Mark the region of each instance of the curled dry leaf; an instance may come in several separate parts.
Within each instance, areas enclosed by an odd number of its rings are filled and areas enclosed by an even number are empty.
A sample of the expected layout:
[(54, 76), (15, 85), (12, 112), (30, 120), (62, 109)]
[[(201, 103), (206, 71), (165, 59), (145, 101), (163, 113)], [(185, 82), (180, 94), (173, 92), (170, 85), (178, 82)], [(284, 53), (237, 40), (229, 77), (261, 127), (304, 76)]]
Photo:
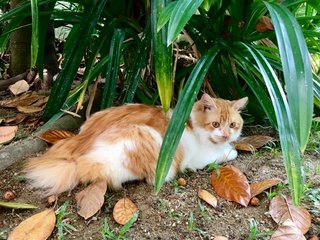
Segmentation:
[(47, 209), (43, 211), (28, 218), (19, 224), (9, 235), (8, 240), (23, 240), (27, 239), (38, 240), (44, 240), (48, 238), (51, 234), (53, 230), (55, 225), (56, 217), (55, 213), (53, 209)]
[(13, 93), (11, 94), (17, 95), (25, 92), (29, 90), (29, 86), (27, 82), (28, 81), (22, 80), (21, 80), (9, 86), (9, 90)]
[(18, 127), (16, 126), (3, 126), (1, 127), (0, 128), (0, 144), (8, 143), (10, 141), (14, 138), (18, 129)]
[(91, 184), (83, 190), (81, 192), (77, 193), (75, 197), (77, 202), (77, 213), (85, 219), (87, 219), (91, 217), (100, 210), (104, 202), (104, 196), (107, 190), (107, 185), (106, 181), (102, 180), (98, 181)]
[(254, 206), (258, 206), (260, 204), (260, 200), (256, 197), (252, 197), (250, 201), (250, 205)]
[(49, 130), (39, 135), (38, 138), (39, 138), (49, 143), (53, 144), (60, 140), (72, 137), (76, 135), (75, 133), (69, 131), (63, 130)]
[(137, 206), (128, 198), (123, 198), (119, 200), (114, 207), (113, 212), (113, 217), (116, 222), (122, 225), (126, 224), (132, 217), (134, 213), (138, 210)]
[(257, 182), (250, 184), (251, 192), (251, 197), (257, 196), (258, 195), (269, 188), (276, 185), (280, 183), (280, 180), (278, 179), (269, 179), (258, 182)]
[(35, 106), (31, 105), (29, 106), (17, 106), (17, 110), (20, 112), (27, 113), (34, 113), (42, 111), (44, 108), (44, 106), (40, 107)]
[(216, 197), (212, 195), (212, 194), (205, 190), (200, 189), (198, 192), (198, 197), (206, 202), (210, 205), (215, 208), (216, 206), (217, 208), (217, 201)]
[(278, 224), (281, 224), (287, 220), (291, 220), (300, 231), (304, 234), (310, 229), (311, 225), (311, 217), (309, 213), (306, 209), (301, 206), (297, 207), (295, 207), (292, 201), (289, 197), (285, 196), (282, 196), (278, 195), (271, 200), (269, 208), (269, 212), (274, 221)]
[(238, 169), (233, 166), (229, 165), (218, 169), (220, 175), (217, 175), (216, 169), (212, 174), (211, 179), (211, 183), (216, 193), (221, 197), (227, 200), (234, 201), (246, 207), (248, 204), (251, 198), (250, 186), (247, 179), (243, 173)]
[(272, 235), (271, 238), (271, 240), (306, 240), (306, 239), (303, 234), (300, 230), (292, 221), (288, 219), (281, 225), (278, 228)]
[(6, 191), (3, 195), (3, 199), (7, 201), (11, 201), (12, 200), (16, 197), (16, 193), (13, 191)]
[(270, 18), (266, 16), (262, 16), (259, 20), (255, 27), (255, 29), (259, 32), (264, 32), (275, 29), (273, 27), (273, 26), (272, 22)]
[(247, 151), (254, 152), (256, 149), (260, 148), (269, 142), (273, 140), (273, 138), (269, 136), (261, 135), (255, 135), (251, 136), (245, 137), (239, 139), (238, 141), (233, 143), (236, 149), (242, 151)]

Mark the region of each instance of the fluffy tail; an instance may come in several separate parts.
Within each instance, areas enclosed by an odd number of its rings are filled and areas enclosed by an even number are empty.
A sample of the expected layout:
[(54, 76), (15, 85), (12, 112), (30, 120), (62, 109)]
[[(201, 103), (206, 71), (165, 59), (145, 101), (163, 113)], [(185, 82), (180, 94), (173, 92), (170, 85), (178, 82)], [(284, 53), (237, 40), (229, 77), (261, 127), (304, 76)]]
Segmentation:
[(31, 159), (27, 162), (24, 168), (24, 172), (26, 173), (26, 177), (30, 180), (31, 187), (39, 189), (45, 196), (62, 193), (62, 192), (69, 191), (80, 183), (94, 182), (95, 181), (103, 178), (102, 164), (87, 158), (86, 155), (79, 156), (75, 150), (72, 143), (73, 139), (66, 139), (56, 144), (46, 153), (39, 157)]

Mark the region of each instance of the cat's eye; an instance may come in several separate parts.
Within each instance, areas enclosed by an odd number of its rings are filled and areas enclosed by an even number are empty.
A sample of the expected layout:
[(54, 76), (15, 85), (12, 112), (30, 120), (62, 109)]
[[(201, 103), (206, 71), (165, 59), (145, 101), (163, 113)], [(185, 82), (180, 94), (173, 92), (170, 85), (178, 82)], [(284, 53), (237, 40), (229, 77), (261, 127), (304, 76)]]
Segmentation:
[(218, 128), (220, 125), (220, 123), (218, 122), (212, 122), (212, 126), (215, 128)]
[(231, 122), (229, 126), (230, 128), (234, 128), (236, 125), (236, 123), (235, 122)]

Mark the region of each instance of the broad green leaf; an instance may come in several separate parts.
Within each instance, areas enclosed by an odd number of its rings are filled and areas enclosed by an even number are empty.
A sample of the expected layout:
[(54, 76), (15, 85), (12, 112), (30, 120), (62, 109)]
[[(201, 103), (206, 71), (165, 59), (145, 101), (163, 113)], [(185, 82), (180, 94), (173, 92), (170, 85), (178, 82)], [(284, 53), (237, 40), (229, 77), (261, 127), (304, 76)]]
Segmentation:
[(169, 22), (167, 40), (167, 46), (169, 46), (178, 36), (192, 16), (203, 2), (203, 0), (179, 0), (175, 6), (172, 12)]
[(155, 186), (155, 191), (159, 192), (161, 187), (164, 182), (171, 165), (174, 155), (179, 143), (181, 137), (184, 130), (185, 124), (189, 117), (195, 100), (202, 84), (204, 78), (209, 69), (212, 62), (218, 53), (220, 49), (219, 47), (213, 47), (204, 55), (200, 59), (195, 66), (180, 96), (177, 104), (173, 113), (164, 137), (159, 156), (156, 169)]
[(156, 80), (159, 94), (162, 106), (165, 112), (169, 111), (173, 91), (172, 72), (172, 46), (166, 46), (167, 32), (167, 26), (165, 26), (157, 33), (157, 17), (161, 11), (165, 8), (166, 0), (151, 0), (151, 29), (153, 48), (153, 57), (155, 72)]
[(39, 17), (38, 4), (38, 0), (31, 0), (31, 7), (32, 25), (32, 33), (31, 52), (31, 68), (33, 68), (36, 66), (39, 48)]
[(62, 69), (51, 91), (51, 93), (43, 115), (43, 118), (47, 120), (60, 110), (67, 97), (78, 68), (88, 44), (91, 38), (91, 34), (95, 27), (98, 19), (102, 11), (107, 0), (92, 0), (89, 8), (85, 9), (84, 16), (80, 24), (73, 27), (68, 37), (67, 41), (65, 45), (65, 60), (64, 58)]
[(175, 7), (177, 3), (177, 1), (173, 1), (175, 2), (170, 2), (160, 13), (157, 22), (157, 32), (168, 22)]
[(101, 109), (107, 108), (112, 106), (115, 94), (116, 84), (117, 84), (119, 67), (122, 47), (122, 45), (124, 38), (124, 31), (120, 29), (115, 29), (114, 32), (111, 42), (109, 54), (109, 60), (110, 60), (107, 65), (107, 70), (106, 77), (103, 94), (101, 105)]
[(243, 45), (247, 48), (254, 58), (257, 63), (261, 73), (264, 79), (268, 89), (275, 111), (277, 119), (280, 141), (285, 164), (286, 171), (290, 186), (292, 195), (295, 205), (299, 205), (304, 185), (304, 177), (299, 150), (299, 145), (295, 130), (293, 121), (289, 106), (287, 101), (286, 96), (278, 79), (276, 75), (271, 66), (261, 53), (254, 48), (244, 44)]
[(20, 209), (35, 209), (39, 207), (29, 204), (14, 202), (10, 202), (0, 201), (0, 206), (7, 208)]
[(313, 110), (313, 84), (311, 67), (310, 62), (310, 57), (302, 31), (300, 26), (288, 9), (278, 4), (265, 2), (266, 5), (270, 13), (275, 30), (279, 49), (282, 66), (286, 87), (288, 102), (300, 148), (300, 151), (303, 153), (306, 147), (310, 133)]

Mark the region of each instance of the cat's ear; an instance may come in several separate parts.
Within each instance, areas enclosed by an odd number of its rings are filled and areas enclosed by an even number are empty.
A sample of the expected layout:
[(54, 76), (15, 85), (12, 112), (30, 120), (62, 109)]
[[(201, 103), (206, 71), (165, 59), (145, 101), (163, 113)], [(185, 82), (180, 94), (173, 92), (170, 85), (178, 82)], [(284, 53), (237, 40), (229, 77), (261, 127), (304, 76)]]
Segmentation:
[(215, 103), (213, 98), (211, 98), (208, 94), (204, 93), (201, 98), (201, 101), (200, 99), (204, 112), (205, 110), (209, 110), (209, 111), (215, 108), (216, 108), (216, 103)]
[(232, 103), (232, 107), (236, 109), (237, 110), (241, 110), (246, 106), (248, 101), (248, 97), (243, 97), (245, 98), (242, 98), (238, 100), (237, 100), (230, 102)]

